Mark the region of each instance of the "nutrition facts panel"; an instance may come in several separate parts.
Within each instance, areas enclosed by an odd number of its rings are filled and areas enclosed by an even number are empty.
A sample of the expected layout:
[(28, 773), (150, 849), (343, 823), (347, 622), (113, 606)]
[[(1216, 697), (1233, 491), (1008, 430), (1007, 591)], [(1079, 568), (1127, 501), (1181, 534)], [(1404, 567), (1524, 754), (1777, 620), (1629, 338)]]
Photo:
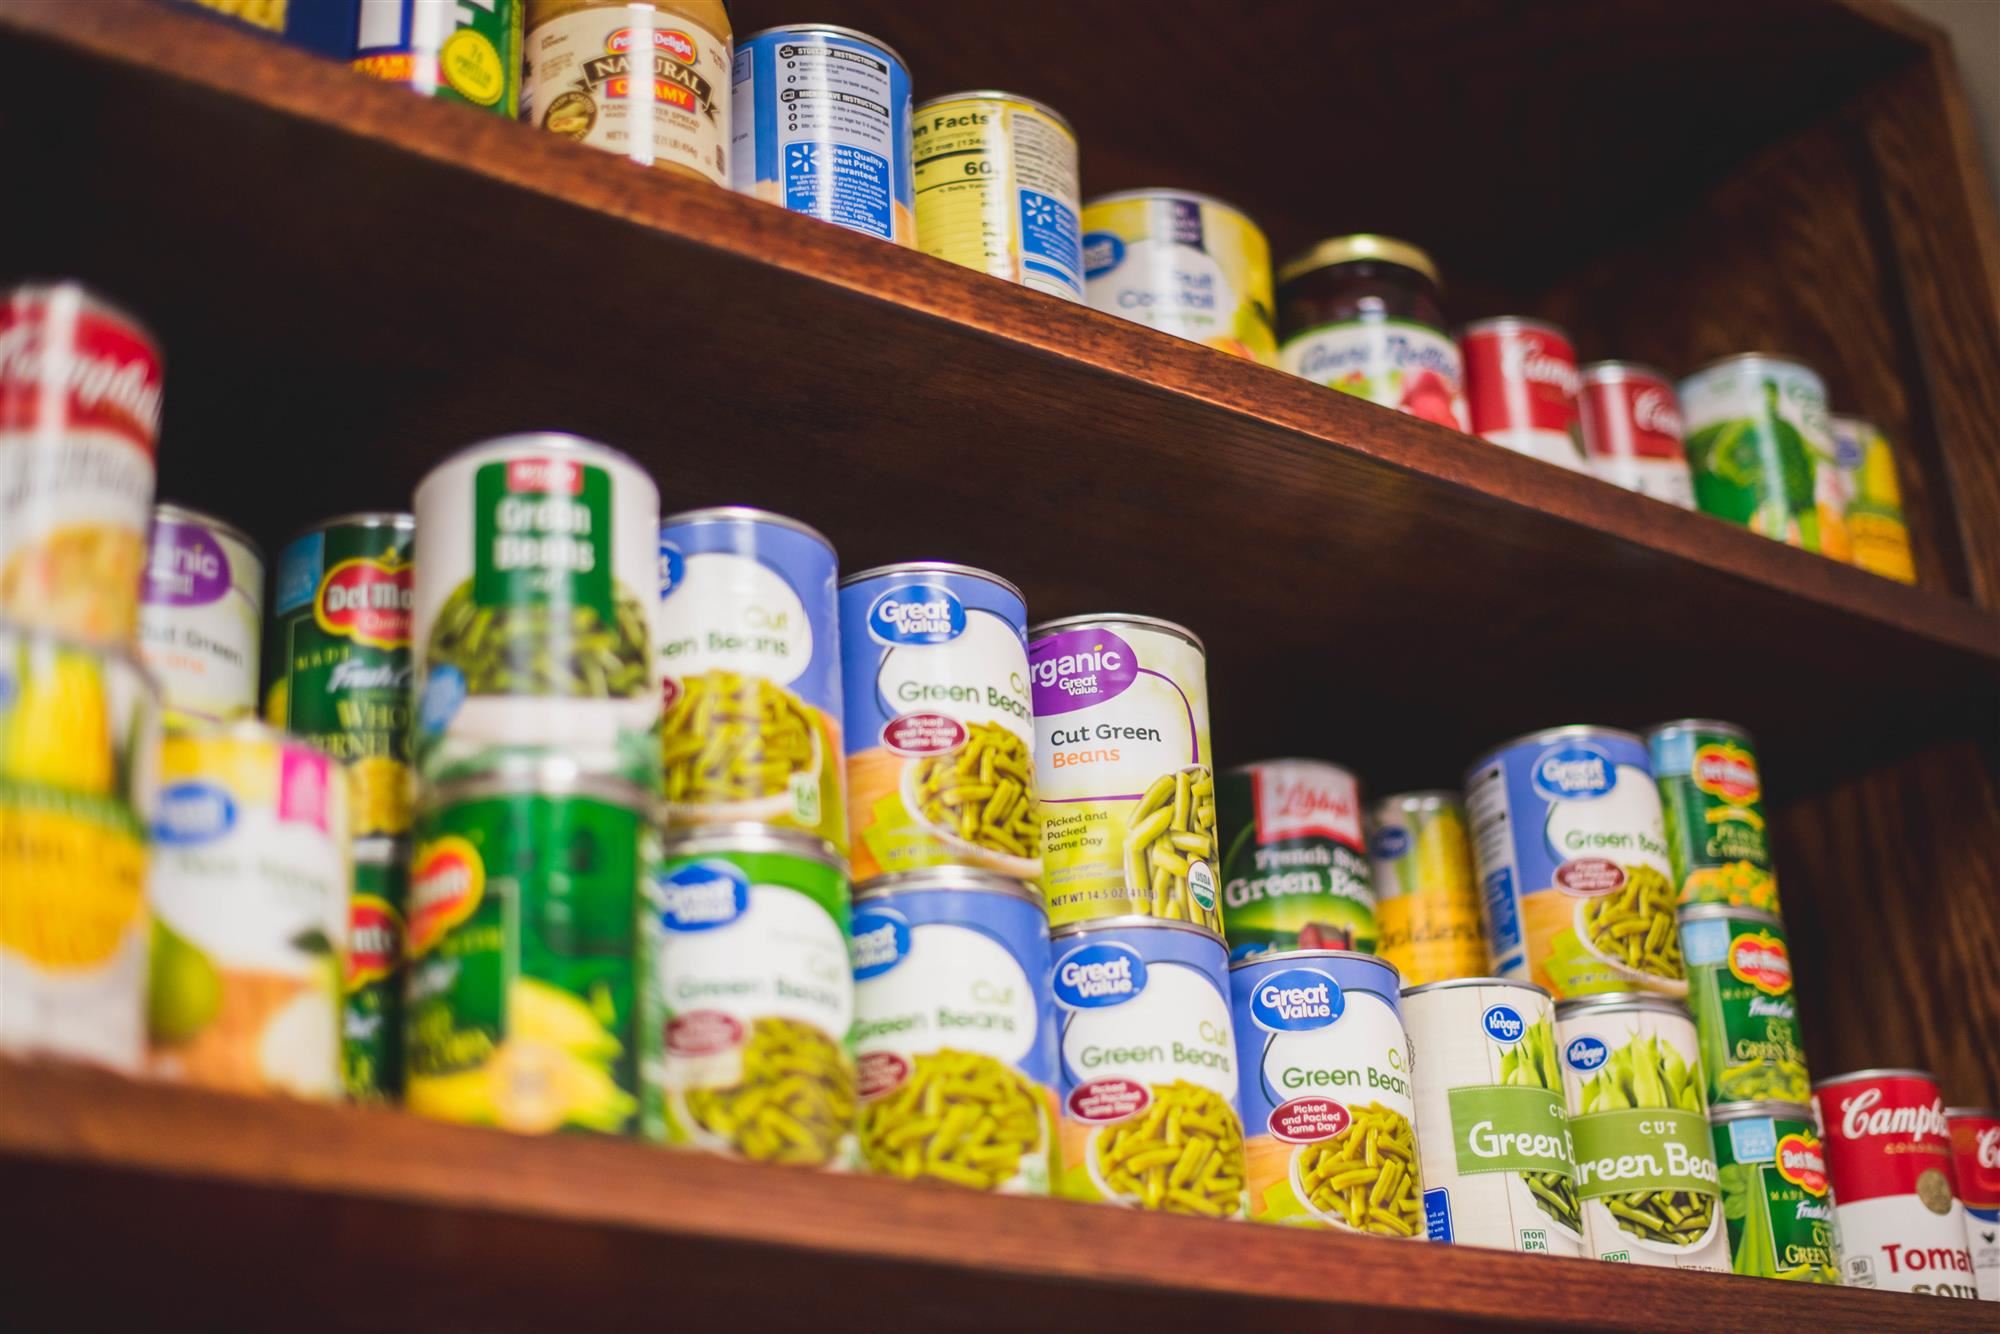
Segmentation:
[(914, 172), (923, 225), (922, 247), (929, 253), (1074, 301), (1083, 299), (1075, 139), (1055, 121), (1023, 104), (994, 100), (938, 104), (920, 113), (916, 130)]
[[(825, 40), (781, 41), (739, 52), (735, 68), (737, 172), (769, 190), (775, 184), (777, 199), (787, 207), (886, 239), (911, 229), (910, 220), (896, 218), (895, 146), (900, 118), (899, 72), (884, 57), (853, 45)], [(752, 188), (749, 180), (738, 180), (738, 189)]]

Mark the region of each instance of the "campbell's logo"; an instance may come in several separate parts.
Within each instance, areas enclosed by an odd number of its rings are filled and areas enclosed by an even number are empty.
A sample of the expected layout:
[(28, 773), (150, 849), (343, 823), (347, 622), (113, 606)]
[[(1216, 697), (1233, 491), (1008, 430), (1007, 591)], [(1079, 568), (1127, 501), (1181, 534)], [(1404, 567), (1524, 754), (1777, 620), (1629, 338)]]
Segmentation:
[(1979, 1129), (1975, 1137), (1974, 1159), (1978, 1166), (1984, 1169), (1993, 1169), (2000, 1168), (2000, 1126), (1987, 1126)]
[(351, 991), (388, 978), (393, 972), (402, 951), (404, 925), (394, 906), (376, 895), (358, 894), (351, 899), (347, 954), (346, 987)]
[(1078, 947), (1057, 961), (1053, 971), (1053, 993), (1057, 1002), (1069, 1009), (1101, 1008), (1125, 1003), (1143, 992), (1147, 984), (1147, 965), (1137, 951), (1117, 942), (1102, 942)]
[(1536, 760), (1532, 770), (1533, 787), (1547, 800), (1556, 801), (1595, 799), (1610, 792), (1616, 784), (1616, 765), (1611, 756), (1601, 748), (1588, 742), (1579, 742), (1559, 746), (1543, 752)]
[(750, 882), (743, 872), (730, 863), (718, 860), (697, 860), (654, 878), (653, 896), (661, 926), (673, 932), (697, 932), (716, 928), (736, 921), (750, 909)]
[(1257, 982), (1251, 998), (1252, 1019), (1259, 1027), (1275, 1032), (1298, 1032), (1324, 1028), (1338, 1021), (1344, 1012), (1344, 993), (1336, 980), (1319, 969), (1293, 968), (1270, 974)]
[(1501, 361), (1503, 369), (1509, 376), (1549, 386), (1565, 399), (1575, 399), (1581, 391), (1580, 374), (1571, 357), (1549, 351), (1538, 337), (1515, 336), (1501, 343)]
[(1747, 804), (1757, 800), (1761, 792), (1761, 783), (1754, 756), (1741, 746), (1726, 742), (1705, 744), (1696, 749), (1692, 765), (1692, 777), (1698, 789), (1735, 805)]
[(1482, 1015), (1481, 1024), (1483, 1030), (1493, 1041), (1506, 1045), (1513, 1045), (1525, 1035), (1526, 1025), (1524, 1018), (1513, 1006), (1497, 1004), (1488, 1008)]
[(1606, 1043), (1597, 1037), (1585, 1035), (1572, 1039), (1564, 1048), (1564, 1060), (1574, 1070), (1581, 1072), (1593, 1071), (1604, 1065), (1610, 1053)]
[(1850, 1141), (1880, 1136), (1905, 1137), (1912, 1141), (1949, 1137), (1949, 1124), (1940, 1098), (1929, 1103), (1884, 1106), (1885, 1090), (1879, 1086), (1864, 1089), (1839, 1101), (1839, 1120), (1842, 1136)]
[(857, 981), (864, 981), (888, 972), (908, 956), (911, 946), (910, 924), (904, 915), (889, 908), (870, 907), (856, 909), (852, 917), (850, 950), (853, 974)]
[(1359, 851), (1362, 845), (1358, 790), (1354, 778), (1342, 772), (1306, 770), (1280, 764), (1254, 770), (1252, 776), (1258, 840), (1264, 842), (1316, 836), (1334, 839)]
[(1778, 1140), (1775, 1152), (1775, 1164), (1782, 1178), (1816, 1197), (1824, 1196), (1828, 1189), (1828, 1174), (1822, 1142), (1812, 1134), (1788, 1133)]
[(1640, 430), (1670, 436), (1678, 443), (1684, 436), (1684, 424), (1676, 401), (1670, 390), (1650, 386), (1640, 390), (1632, 399), (1632, 412), (1634, 423)]
[(59, 421), (65, 407), (79, 421), (126, 428), (125, 433), (149, 453), (157, 436), (161, 404), (161, 371), (157, 353), (130, 328), (82, 308), (80, 295), (59, 290), (47, 301), (17, 299), (0, 305), (0, 427)]
[(570, 460), (558, 458), (525, 458), (508, 461), (505, 475), (507, 492), (516, 493), (579, 495), (582, 491), (584, 474), (582, 465)]
[(413, 957), (427, 953), (454, 927), (469, 919), (483, 896), (485, 881), (483, 858), (475, 845), (460, 835), (447, 835), (419, 846), (411, 867), (407, 929), (408, 950)]
[(227, 789), (215, 784), (197, 780), (173, 784), (160, 793), (152, 828), (153, 836), (157, 841), (174, 846), (198, 845), (220, 838), (235, 826), (238, 816), (237, 804)]
[(386, 649), (402, 648), (409, 645), (414, 604), (413, 565), (392, 555), (387, 558), (358, 558), (339, 562), (326, 572), (314, 597), (314, 620), (324, 632), (367, 646)]
[(1060, 715), (1096, 705), (1124, 693), (1136, 680), (1140, 671), (1137, 655), (1127, 641), (1106, 629), (1083, 629), (1057, 632), (1029, 645), (1033, 709), (1037, 717)]
[(887, 645), (935, 644), (949, 642), (965, 633), (968, 616), (962, 600), (951, 590), (941, 585), (917, 583), (897, 586), (879, 594), (870, 606), (866, 619), (871, 636)]
[(1787, 943), (1766, 930), (1732, 939), (1727, 957), (1730, 973), (1739, 980), (1774, 997), (1791, 991), (1793, 974)]
[(699, 50), (694, 39), (685, 32), (670, 29), (622, 28), (612, 32), (606, 39), (605, 49), (610, 55), (628, 54), (637, 46), (644, 46), (650, 33), (652, 50), (667, 54), (683, 64), (695, 64)]

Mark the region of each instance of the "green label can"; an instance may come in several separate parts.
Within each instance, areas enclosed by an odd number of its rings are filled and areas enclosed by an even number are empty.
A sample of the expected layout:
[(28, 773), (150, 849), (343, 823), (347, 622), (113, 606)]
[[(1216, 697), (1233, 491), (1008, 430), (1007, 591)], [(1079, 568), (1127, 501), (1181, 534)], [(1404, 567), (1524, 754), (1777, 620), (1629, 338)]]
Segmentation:
[(1745, 354), (1716, 361), (1679, 384), (1686, 434), (1686, 447), (1699, 510), (1791, 545), (1846, 561), (1851, 555), (1845, 521), (1845, 482), (1835, 462), (1824, 381), (1814, 371), (1796, 362), (1759, 354)]
[(1358, 782), (1350, 772), (1328, 762), (1285, 758), (1242, 766), (1221, 774), (1217, 787), (1217, 812), (1223, 837), (1222, 900), (1224, 930), (1234, 960), (1299, 949), (1345, 949), (1373, 953), (1378, 941), (1375, 888), (1363, 835)]
[(637, 1112), (634, 1040), (637, 904), (644, 871), (658, 853), (648, 796), (635, 785), (581, 774), (569, 760), (543, 756), (431, 792), (416, 824), (408, 904), (407, 1106), (420, 1115), (529, 1133), (565, 1131), (629, 1134)]
[(1716, 1107), (1712, 1114), (1712, 1133), (1735, 1274), (1832, 1285), (1840, 1282), (1825, 1152), (1810, 1107), (1786, 1102), (1755, 1102)]
[(1717, 905), (1703, 905), (1682, 910), (1680, 932), (1689, 975), (1689, 1003), (1697, 1023), (1711, 1103), (1770, 1100), (1800, 1103), (1810, 1100), (1811, 1088), (1797, 1021), (1791, 962), (1783, 924), (1774, 914)]
[(1715, 903), (1779, 913), (1778, 893), (1762, 799), (1761, 777), (1754, 744), (1748, 732), (1734, 724), (1708, 719), (1684, 719), (1658, 725), (1648, 731), (1647, 740), (1660, 796), (1678, 900), (1681, 905)]
[(353, 881), (344, 985), (343, 1069), (348, 1096), (355, 1101), (394, 1101), (401, 1096), (403, 1081), (403, 1016), (405, 917), (407, 906), (408, 845), (401, 840), (369, 837), (353, 843)]
[(522, 0), (477, 0), (445, 6), (422, 0), (361, 0), (354, 67), (362, 73), (409, 88), (423, 95), (484, 109), (509, 118), (518, 115), (522, 61)]

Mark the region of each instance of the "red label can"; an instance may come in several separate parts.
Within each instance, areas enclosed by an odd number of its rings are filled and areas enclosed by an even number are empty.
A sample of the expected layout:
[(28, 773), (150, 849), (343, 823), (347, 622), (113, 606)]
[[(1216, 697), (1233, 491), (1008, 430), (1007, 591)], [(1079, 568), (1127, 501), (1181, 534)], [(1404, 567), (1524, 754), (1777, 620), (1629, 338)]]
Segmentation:
[(1677, 395), (1672, 383), (1658, 370), (1629, 362), (1603, 361), (1582, 368), (1581, 415), (1583, 439), (1591, 471), (1605, 481), (1687, 509), (1694, 508), (1694, 489), (1684, 447), (1684, 428)]
[(1578, 401), (1580, 382), (1573, 346), (1567, 335), (1555, 326), (1508, 315), (1467, 324), (1460, 334), (1468, 408), (1473, 433), (1493, 443), (1579, 472), (1586, 469), (1581, 451)]
[(1967, 1221), (1969, 1242), (1980, 1299), (2000, 1302), (2000, 1109), (1949, 1108), (1947, 1114), (1952, 1144), (1955, 1177)]
[(1868, 1070), (1820, 1081), (1814, 1085), (1814, 1110), (1821, 1125), (1835, 1206), (1844, 1285), (1972, 1299), (1978, 1295), (1967, 1239), (1965, 1216), (1954, 1185), (1951, 1139), (1943, 1101), (1933, 1076), (1919, 1070)]

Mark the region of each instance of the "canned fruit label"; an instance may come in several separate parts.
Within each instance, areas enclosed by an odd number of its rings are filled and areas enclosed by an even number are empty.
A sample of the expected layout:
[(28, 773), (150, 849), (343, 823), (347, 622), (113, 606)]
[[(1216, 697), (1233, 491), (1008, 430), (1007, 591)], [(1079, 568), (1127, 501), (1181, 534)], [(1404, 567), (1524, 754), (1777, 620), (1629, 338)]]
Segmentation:
[(1712, 1127), (1719, 1179), (1735, 1274), (1813, 1283), (1839, 1284), (1840, 1275), (1833, 1235), (1833, 1211), (1824, 1146), (1810, 1118), (1755, 1116), (1719, 1121)]
[(1846, 506), (1844, 515), (1854, 564), (1898, 582), (1915, 583), (1916, 577), (1893, 451), (1886, 437), (1870, 423), (1854, 418), (1836, 416), (1829, 419), (1836, 465), (1842, 475)]
[(641, 1015), (643, 1128), (648, 1139), (770, 1162), (822, 1167), (842, 1166), (849, 1157), (856, 1105), (853, 1051), (854, 986), (848, 947), (848, 882), (838, 866), (791, 852), (726, 851), (669, 857), (647, 883), (641, 945), (649, 962)]
[(1803, 1103), (1810, 1095), (1810, 1082), (1798, 1027), (1792, 982), (1792, 963), (1783, 928), (1778, 922), (1748, 916), (1740, 918), (1705, 918), (1684, 922), (1681, 931), (1690, 984), (1690, 1005), (1696, 1019), (1708, 1078), (1707, 1096), (1710, 1103), (1769, 1100)]
[(1077, 142), (1067, 127), (1030, 103), (1004, 98), (966, 97), (928, 104), (914, 113), (911, 126), (918, 235), (925, 253), (1073, 301), (1084, 300)]
[(361, 0), (354, 69), (370, 76), (407, 87), (424, 95), (481, 108), (513, 119), (519, 109), (523, 0), (474, 0), (441, 11), (421, 0)]
[(1277, 365), (1272, 273), (1268, 243), (1260, 230), (1244, 215), (1207, 199), (1164, 193), (1089, 202), (1082, 210), (1083, 252), (1087, 300), (1095, 308), (1174, 335), (1268, 365)]
[(1568, 339), (1550, 327), (1501, 325), (1469, 329), (1461, 341), (1468, 415), (1472, 432), (1492, 443), (1577, 472), (1585, 469), (1579, 408), (1581, 383), (1573, 348)]
[(1590, 470), (1601, 479), (1687, 510), (1695, 508), (1694, 486), (1683, 441), (1684, 429), (1678, 401), (1671, 382), (1630, 367), (1619, 367), (1615, 373), (1593, 375), (1585, 379), (1581, 391), (1581, 427)]
[(2000, 1117), (1991, 1113), (1954, 1110), (1948, 1113), (1956, 1181), (1967, 1223), (1968, 1240), (1980, 1299), (1987, 1301), (2000, 1300)]
[(1818, 377), (1803, 367), (1764, 359), (1736, 359), (1697, 374), (1681, 384), (1680, 395), (1687, 428), (1687, 454), (1700, 510), (1789, 544), (1843, 560), (1850, 557), (1842, 479), (1834, 462), (1824, 386)]
[(856, 905), (852, 929), (860, 1106), (858, 1130), (861, 1161), (868, 1171), (907, 1178), (927, 1177), (977, 1189), (1041, 1195), (1049, 1192), (1056, 1109), (1056, 1045), (1053, 1009), (1046, 990), (1050, 956), (1045, 914), (1037, 903), (1001, 893), (916, 889)]
[(1955, 1191), (1949, 1121), (1935, 1083), (1925, 1075), (1893, 1073), (1823, 1081), (1815, 1091), (1813, 1107), (1824, 1138), (1834, 1200), (1844, 1285), (1972, 1299), (1978, 1295), (1963, 1210)]
[(1410, 321), (1372, 318), (1319, 326), (1289, 336), (1280, 347), (1279, 363), (1286, 371), (1322, 385), (1462, 431), (1470, 430), (1459, 347), (1438, 330)]
[(347, 1095), (354, 1101), (389, 1101), (399, 1099), (403, 1086), (405, 913), (407, 909), (407, 851), (399, 843), (388, 860), (377, 862), (356, 861), (350, 906), (344, 989), (342, 1067)]
[(1651, 756), (1661, 798), (1679, 903), (1686, 905), (1714, 903), (1778, 913), (1779, 901), (1768, 836), (1757, 757), (1747, 741), (1733, 733), (1670, 724), (1649, 734)]
[(264, 575), (263, 563), (258, 553), (229, 531), (163, 512), (154, 518), (138, 628), (138, 653), (160, 683), (166, 708), (178, 714), (218, 721), (256, 713)]
[(1463, 812), (1454, 799), (1448, 805), (1430, 797), (1390, 798), (1375, 805), (1370, 842), (1379, 936), (1376, 952), (1396, 967), (1406, 986), (1473, 976), (1488, 971), (1490, 964)]
[(1217, 778), (1225, 852), (1222, 859), (1222, 915), (1234, 959), (1294, 949), (1376, 949), (1377, 928), (1371, 868), (1363, 852), (1359, 790), (1353, 775), (1331, 764), (1290, 760), (1265, 762), (1222, 774)]

